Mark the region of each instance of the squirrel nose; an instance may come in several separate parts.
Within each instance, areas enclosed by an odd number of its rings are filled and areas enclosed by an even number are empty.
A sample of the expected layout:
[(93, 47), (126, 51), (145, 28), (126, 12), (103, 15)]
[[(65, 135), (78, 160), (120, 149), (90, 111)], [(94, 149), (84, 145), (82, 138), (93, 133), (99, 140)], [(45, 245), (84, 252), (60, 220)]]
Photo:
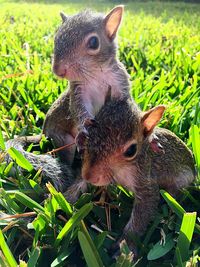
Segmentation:
[(88, 182), (92, 184), (96, 184), (98, 182), (98, 178), (90, 174), (92, 173), (88, 172), (83, 174), (82, 173), (82, 178)]
[(54, 62), (53, 67), (53, 71), (57, 76), (61, 77), (65, 77), (66, 73), (67, 73), (67, 69), (65, 65), (61, 64), (55, 64)]

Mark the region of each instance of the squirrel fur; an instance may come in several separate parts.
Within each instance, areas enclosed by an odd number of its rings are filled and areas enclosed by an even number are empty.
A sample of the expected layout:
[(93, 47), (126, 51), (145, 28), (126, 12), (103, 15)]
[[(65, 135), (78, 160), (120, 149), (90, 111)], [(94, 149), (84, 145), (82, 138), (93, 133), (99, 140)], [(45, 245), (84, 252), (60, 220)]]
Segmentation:
[[(61, 153), (61, 161), (48, 155), (35, 155), (24, 150), (26, 144), (33, 141), (26, 138), (18, 138), (7, 142), (7, 147), (16, 147), (30, 161), (36, 170), (42, 168), (44, 177), (52, 181), (58, 190), (65, 192), (68, 201), (75, 202), (81, 191), (85, 191), (88, 183), (100, 186), (112, 183), (120, 184), (136, 194), (131, 217), (124, 230), (124, 236), (128, 241), (130, 232), (139, 235), (144, 233), (148, 224), (154, 218), (159, 200), (159, 188), (165, 189), (174, 195), (182, 188), (188, 186), (194, 179), (195, 175), (194, 162), (192, 153), (178, 137), (168, 130), (155, 127), (161, 118), (164, 111), (164, 106), (160, 106), (143, 113), (129, 97), (129, 77), (124, 67), (116, 57), (116, 47), (115, 38), (122, 18), (123, 6), (118, 6), (112, 10), (105, 16), (91, 12), (82, 12), (73, 16), (62, 15), (63, 23), (58, 30), (55, 37), (53, 70), (58, 76), (69, 79), (69, 89), (62, 94), (53, 104), (47, 113), (42, 132), (48, 137), (52, 139), (56, 147), (80, 141), (84, 143), (82, 151), (82, 166), (80, 175), (76, 175), (72, 168), (76, 147), (67, 149)], [(157, 139), (162, 148), (161, 152), (154, 150), (151, 145), (153, 139)], [(111, 96), (107, 96), (108, 87), (112, 87)], [(5, 160), (10, 161), (8, 154)], [(87, 124), (88, 119), (92, 122)]]
[[(161, 105), (154, 108), (146, 112), (142, 112), (133, 101), (123, 99), (113, 98), (106, 102), (92, 121), (86, 125), (88, 135), (82, 133), (82, 137), (84, 144), (84, 148), (82, 152), (82, 163), (81, 174), (79, 178), (71, 176), (70, 166), (55, 159), (50, 156), (37, 156), (27, 152), (24, 152), (21, 145), (20, 150), (24, 155), (33, 165), (37, 170), (42, 164), (43, 173), (55, 183), (60, 179), (65, 181), (69, 186), (64, 194), (68, 200), (73, 202), (77, 200), (80, 194), (80, 191), (84, 192), (87, 188), (87, 182), (97, 186), (104, 186), (111, 183), (120, 184), (135, 194), (135, 198), (131, 216), (125, 228), (123, 237), (127, 240), (130, 248), (134, 250), (134, 244), (129, 238), (130, 234), (142, 235), (145, 231), (150, 221), (154, 218), (159, 201), (159, 189), (164, 189), (173, 195), (177, 194), (181, 188), (187, 187), (195, 178), (195, 171), (193, 155), (184, 143), (173, 133), (167, 129), (155, 127), (163, 115), (165, 107)], [(154, 151), (151, 146), (151, 140), (156, 137), (163, 148), (161, 152)], [(18, 140), (13, 140), (9, 145), (17, 146)], [(47, 173), (52, 170), (51, 176)], [(56, 175), (56, 180), (52, 176)]]
[[(115, 39), (122, 19), (123, 11), (123, 6), (117, 6), (106, 15), (107, 16), (90, 11), (85, 11), (73, 16), (67, 16), (62, 13), (61, 15), (63, 22), (55, 35), (54, 48), (53, 72), (58, 76), (69, 80), (69, 87), (53, 104), (47, 113), (43, 128), (43, 133), (48, 137), (52, 139), (55, 146), (60, 147), (75, 142), (79, 146), (79, 134), (84, 129), (83, 124), (85, 119), (94, 117), (102, 106), (104, 102), (108, 87), (112, 87), (112, 96), (119, 98), (129, 98), (129, 76), (124, 66), (118, 59), (116, 53), (117, 47)], [(62, 160), (72, 164), (74, 158), (75, 146), (61, 151), (60, 154)]]
[[(115, 183), (123, 186), (134, 193), (135, 197), (132, 213), (130, 218), (124, 230), (124, 238), (129, 239), (129, 234), (138, 235), (143, 235), (150, 221), (154, 218), (160, 198), (159, 189), (164, 189), (173, 195), (176, 196), (180, 189), (188, 186), (195, 178), (194, 158), (191, 152), (183, 142), (173, 133), (166, 129), (156, 127), (163, 114), (165, 107), (161, 105), (154, 108), (146, 112), (142, 112), (133, 101), (114, 98), (108, 101), (95, 117), (96, 124), (88, 126), (88, 136), (85, 140), (85, 144), (83, 154), (81, 177), (91, 184), (98, 186), (104, 186), (111, 183)], [(152, 148), (151, 143), (155, 137), (159, 142), (162, 148), (162, 152), (157, 152)], [(134, 244), (129, 240), (128, 244), (134, 248)]]

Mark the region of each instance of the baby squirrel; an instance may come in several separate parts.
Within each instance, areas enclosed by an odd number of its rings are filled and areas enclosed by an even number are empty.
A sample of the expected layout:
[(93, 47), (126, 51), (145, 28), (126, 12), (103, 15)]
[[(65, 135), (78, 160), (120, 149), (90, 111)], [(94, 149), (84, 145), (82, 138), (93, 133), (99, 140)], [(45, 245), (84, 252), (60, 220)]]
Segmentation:
[[(56, 147), (60, 147), (64, 145), (72, 143), (76, 140), (78, 147), (82, 145), (78, 133), (85, 130), (83, 127), (84, 120), (88, 118), (93, 118), (104, 103), (105, 98), (108, 86), (112, 86), (112, 96), (119, 98), (129, 98), (129, 76), (122, 63), (120, 63), (116, 55), (116, 35), (122, 19), (123, 11), (123, 6), (118, 6), (113, 9), (105, 16), (104, 15), (88, 11), (82, 12), (73, 16), (67, 16), (61, 12), (63, 22), (55, 35), (54, 48), (53, 72), (58, 76), (69, 80), (69, 89), (62, 94), (53, 104), (47, 113), (43, 128), (43, 133), (48, 137), (52, 139)], [(72, 163), (74, 158), (74, 154), (76, 147), (73, 146), (60, 152), (62, 160)]]
[[(165, 107), (161, 105), (154, 108), (146, 112), (142, 112), (133, 101), (114, 98), (108, 101), (95, 117), (95, 122), (87, 128), (88, 132), (88, 136), (85, 140), (85, 147), (83, 151), (82, 170), (81, 176), (89, 183), (98, 186), (104, 186), (111, 183), (115, 183), (123, 186), (134, 193), (135, 197), (134, 204), (131, 216), (124, 230), (124, 236), (128, 243), (130, 248), (134, 250), (134, 243), (130, 236), (141, 235), (145, 232), (148, 224), (153, 218), (156, 212), (159, 201), (159, 189), (161, 188), (166, 190), (173, 195), (176, 195), (179, 190), (189, 185), (195, 179), (195, 171), (193, 155), (183, 142), (174, 134), (170, 131), (166, 129), (156, 127), (163, 114)], [(151, 145), (151, 140), (156, 136), (162, 148), (162, 152), (156, 152)]]
[[(26, 143), (15, 139), (7, 142), (7, 148), (12, 146), (21, 151), (37, 170), (41, 167), (44, 175), (47, 179), (51, 179), (56, 187), (62, 191), (66, 190), (65, 195), (68, 201), (75, 202), (81, 193), (80, 190), (85, 191), (88, 183), (98, 186), (103, 186), (112, 183), (120, 184), (135, 193), (135, 197), (134, 204), (131, 216), (124, 230), (123, 236), (127, 241), (131, 249), (135, 251), (134, 243), (129, 234), (142, 235), (145, 231), (148, 224), (153, 218), (156, 212), (159, 201), (159, 189), (163, 188), (173, 195), (176, 195), (179, 190), (189, 185), (195, 179), (195, 171), (193, 155), (183, 142), (174, 134), (170, 131), (166, 129), (156, 127), (164, 112), (165, 107), (161, 105), (154, 108), (146, 112), (142, 112), (134, 102), (129, 99), (112, 98), (108, 93), (105, 103), (95, 117), (95, 120), (85, 121), (85, 126), (89, 134), (81, 133), (84, 146), (82, 153), (82, 163), (81, 176), (77, 179), (71, 170), (71, 167), (48, 155), (36, 155), (24, 151), (23, 147)], [(152, 140), (158, 138), (162, 151), (157, 151), (151, 146)], [(6, 160), (10, 161), (8, 155)]]
[[(112, 182), (122, 185), (135, 193), (134, 205), (131, 217), (124, 231), (124, 236), (129, 240), (129, 233), (143, 234), (149, 222), (154, 217), (159, 200), (159, 188), (163, 188), (173, 194), (177, 193), (179, 189), (184, 187), (194, 180), (195, 173), (192, 153), (178, 137), (168, 130), (155, 127), (161, 118), (165, 107), (159, 106), (147, 112), (141, 112), (129, 97), (129, 87), (128, 74), (116, 57), (116, 45), (114, 40), (122, 18), (123, 6), (118, 6), (109, 12), (106, 17), (86, 11), (71, 17), (62, 14), (63, 23), (55, 36), (54, 60), (53, 69), (58, 76), (67, 78), (70, 82), (69, 90), (65, 92), (54, 103), (48, 112), (43, 129), (44, 134), (52, 139), (57, 147), (73, 142), (81, 126), (87, 130), (81, 130), (76, 142), (84, 140), (84, 148), (82, 152), (83, 163), (81, 176), (84, 180), (74, 179), (73, 173), (66, 163), (73, 163), (75, 147), (62, 153), (65, 164), (49, 156), (38, 156), (24, 151), (23, 147), (26, 142), (17, 140), (8, 142), (7, 147), (13, 146), (18, 148), (37, 170), (42, 166), (43, 174), (49, 179), (62, 191), (68, 188), (65, 196), (70, 196), (69, 192), (73, 192), (72, 201), (76, 199), (80, 193), (79, 188), (84, 188), (85, 181), (98, 186), (106, 185)], [(161, 150), (153, 149), (153, 141), (159, 139)], [(112, 87), (112, 97), (106, 97), (108, 85)]]
[[(56, 147), (60, 147), (67, 144), (73, 143), (80, 127), (86, 118), (93, 118), (96, 113), (100, 108), (103, 105), (108, 86), (112, 86), (112, 95), (119, 98), (129, 98), (129, 76), (124, 67), (119, 61), (116, 55), (116, 51), (117, 47), (115, 39), (123, 16), (123, 6), (117, 6), (109, 12), (106, 16), (89, 11), (85, 11), (73, 16), (67, 16), (61, 13), (63, 22), (57, 32), (55, 37), (53, 69), (56, 75), (69, 79), (69, 88), (53, 103), (46, 116), (43, 127), (43, 133), (48, 137), (52, 139)], [(21, 137), (7, 143), (8, 147), (12, 145), (18, 147), (32, 163), (34, 155), (23, 152), (23, 146), (31, 142), (38, 143), (41, 139), (41, 135), (36, 136)], [(77, 176), (76, 170), (69, 170), (70, 165), (74, 165), (74, 155), (76, 147), (72, 146), (63, 150), (59, 153), (62, 161), (68, 164), (69, 177)], [(49, 166), (48, 161), (50, 156), (41, 159), (40, 166), (43, 170), (43, 176), (50, 180), (55, 181), (54, 185), (60, 188), (60, 192), (65, 190), (65, 182), (61, 185), (57, 185), (52, 172), (47, 170)], [(52, 159), (51, 163), (55, 168), (55, 173), (60, 177), (59, 181), (63, 181), (63, 175), (58, 175), (60, 166), (57, 168), (61, 161)], [(85, 185), (83, 182), (83, 190), (85, 190)], [(39, 161), (38, 168), (35, 164), (36, 169), (39, 169)], [(68, 174), (66, 179), (68, 185)], [(76, 200), (76, 191), (74, 197)]]

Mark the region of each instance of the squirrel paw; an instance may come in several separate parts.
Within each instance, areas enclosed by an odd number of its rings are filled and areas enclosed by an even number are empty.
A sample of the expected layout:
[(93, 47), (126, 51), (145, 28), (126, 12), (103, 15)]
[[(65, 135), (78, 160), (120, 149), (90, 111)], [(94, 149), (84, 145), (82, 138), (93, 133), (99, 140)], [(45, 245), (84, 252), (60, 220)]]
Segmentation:
[(86, 118), (83, 123), (83, 124), (80, 129), (80, 130), (75, 139), (75, 144), (76, 142), (78, 152), (81, 153), (83, 152), (85, 144), (86, 139), (90, 138), (89, 137), (89, 135), (88, 131), (89, 127), (93, 127), (97, 126), (98, 122), (95, 119), (91, 118)]
[(84, 126), (79, 132), (76, 137), (75, 140), (75, 141), (77, 148), (78, 152), (81, 154), (84, 150), (86, 139), (90, 138), (89, 137), (89, 135), (87, 130)]
[(126, 243), (128, 242), (124, 239), (120, 238), (120, 240), (118, 240), (118, 242), (113, 245), (111, 251), (112, 249), (112, 258), (116, 260), (122, 253), (128, 254), (126, 255), (130, 257), (129, 258), (130, 262), (134, 262), (137, 258), (138, 254), (136, 248), (136, 246), (133, 246), (129, 244)]

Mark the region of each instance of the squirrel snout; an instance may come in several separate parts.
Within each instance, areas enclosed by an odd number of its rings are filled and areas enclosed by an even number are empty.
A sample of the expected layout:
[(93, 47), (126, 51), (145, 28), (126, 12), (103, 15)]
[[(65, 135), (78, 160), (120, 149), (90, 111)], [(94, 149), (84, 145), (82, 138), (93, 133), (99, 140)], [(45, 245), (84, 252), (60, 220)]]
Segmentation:
[(94, 185), (98, 185), (98, 178), (86, 176), (82, 178), (87, 181), (89, 183)]
[(66, 77), (67, 73), (67, 69), (66, 65), (62, 64), (58, 64), (54, 62), (53, 64), (53, 68), (52, 68), (54, 73), (58, 76), (63, 78)]
[(108, 179), (108, 177), (102, 173), (103, 174), (94, 172), (91, 170), (90, 170), (86, 172), (82, 172), (82, 178), (87, 181), (87, 182), (92, 184), (96, 186), (104, 186), (109, 184), (110, 183), (110, 179)]
[(95, 177), (91, 172), (85, 172), (83, 173), (82, 174), (82, 178), (88, 182), (89, 183), (94, 184), (98, 183), (98, 179), (96, 178)]

